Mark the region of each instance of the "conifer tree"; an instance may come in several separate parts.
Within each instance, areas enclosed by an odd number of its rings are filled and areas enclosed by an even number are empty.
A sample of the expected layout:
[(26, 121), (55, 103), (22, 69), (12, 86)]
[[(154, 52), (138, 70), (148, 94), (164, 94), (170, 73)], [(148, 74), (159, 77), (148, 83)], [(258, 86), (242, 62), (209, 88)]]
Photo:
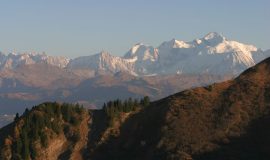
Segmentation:
[(18, 121), (19, 119), (19, 113), (16, 113), (16, 115), (14, 119), (14, 121)]

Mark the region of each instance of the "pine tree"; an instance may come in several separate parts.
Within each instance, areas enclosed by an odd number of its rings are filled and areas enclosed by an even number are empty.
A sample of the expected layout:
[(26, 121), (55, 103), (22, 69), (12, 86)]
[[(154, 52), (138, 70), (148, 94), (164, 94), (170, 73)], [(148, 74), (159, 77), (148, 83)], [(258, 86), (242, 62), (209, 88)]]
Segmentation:
[(63, 117), (66, 122), (69, 122), (71, 117), (71, 107), (67, 104), (63, 104), (62, 109), (62, 113)]
[(136, 98), (134, 101), (134, 104), (136, 107), (139, 106), (138, 100)]
[(59, 118), (61, 114), (61, 109), (60, 105), (56, 103), (55, 112), (56, 116)]
[(18, 121), (19, 119), (19, 113), (16, 113), (16, 115), (14, 119), (14, 121)]
[(133, 101), (131, 97), (128, 99), (128, 104), (129, 106), (133, 106)]
[(150, 98), (147, 96), (146, 96), (140, 101), (142, 102), (140, 102), (143, 107), (147, 107), (150, 103)]
[(125, 100), (123, 106), (123, 110), (126, 114), (128, 111), (128, 104), (127, 100)]
[(26, 108), (23, 114), (23, 115), (27, 115), (29, 112), (29, 110), (30, 109)]

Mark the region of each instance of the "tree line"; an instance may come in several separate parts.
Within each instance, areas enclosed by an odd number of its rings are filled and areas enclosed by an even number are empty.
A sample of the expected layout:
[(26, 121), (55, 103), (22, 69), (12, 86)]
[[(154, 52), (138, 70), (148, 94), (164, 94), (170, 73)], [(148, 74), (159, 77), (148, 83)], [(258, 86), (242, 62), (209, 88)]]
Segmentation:
[(118, 117), (120, 113), (128, 113), (134, 111), (139, 108), (143, 108), (148, 106), (150, 103), (150, 99), (147, 95), (139, 100), (137, 99), (129, 98), (123, 101), (119, 99), (111, 101), (108, 101), (106, 104), (105, 102), (102, 108), (109, 120), (109, 124), (111, 125), (112, 121), (115, 117)]

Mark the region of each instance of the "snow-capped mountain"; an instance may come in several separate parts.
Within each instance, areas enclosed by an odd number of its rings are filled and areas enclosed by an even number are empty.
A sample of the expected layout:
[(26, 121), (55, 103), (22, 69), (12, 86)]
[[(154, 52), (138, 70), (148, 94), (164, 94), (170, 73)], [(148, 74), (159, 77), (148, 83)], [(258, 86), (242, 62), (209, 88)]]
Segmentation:
[(100, 54), (87, 57), (81, 57), (74, 60), (68, 65), (71, 68), (90, 68), (96, 70), (101, 70), (115, 73), (119, 71), (123, 71), (139, 75), (168, 74), (184, 73), (189, 74), (205, 74), (203, 73), (219, 75), (230, 74), (237, 75), (249, 67), (250, 67), (269, 56), (270, 54), (259, 49), (252, 45), (248, 45), (235, 41), (229, 40), (220, 34), (212, 32), (202, 38), (187, 42), (174, 39), (164, 42), (159, 46), (157, 48), (139, 43), (135, 45), (122, 57), (113, 56), (108, 53)]
[(258, 62), (266, 58), (262, 51), (251, 45), (247, 45), (234, 41), (226, 40), (228, 39), (217, 33), (213, 32), (208, 34), (204, 37), (200, 39), (195, 39), (194, 41), (188, 42), (179, 41), (174, 39), (170, 41), (162, 43), (158, 48), (159, 54), (158, 68), (161, 72), (160, 73), (168, 74), (171, 73), (180, 73), (199, 74), (203, 73), (216, 74), (233, 74), (237, 75), (247, 68), (253, 66)]
[(140, 75), (145, 74), (152, 74), (148, 72), (150, 71), (148, 70), (152, 70), (152, 69), (155, 65), (158, 59), (158, 49), (155, 49), (154, 47), (142, 44), (143, 43), (139, 43), (135, 45), (124, 55), (124, 59), (134, 64), (134, 68), (136, 73)]
[(229, 40), (222, 35), (215, 32), (211, 32), (201, 38), (188, 42), (174, 39), (164, 42), (159, 46), (155, 48), (151, 46), (140, 43), (135, 45), (122, 57), (118, 56), (114, 56), (107, 52), (103, 51), (95, 55), (79, 57), (71, 60), (63, 57), (58, 57), (48, 56), (45, 54), (36, 54), (32, 53), (16, 54), (13, 53), (6, 55), (0, 53), (0, 68), (16, 68), (16, 66), (38, 63), (44, 63), (72, 70), (90, 70), (96, 73), (108, 73), (113, 74), (119, 72), (124, 72), (140, 76), (162, 74), (179, 74), (183, 73), (188, 74), (205, 74), (224, 75), (228, 74), (237, 75), (246, 69), (254, 65), (264, 59), (270, 56), (270, 50), (266, 51), (259, 49), (254, 46), (241, 43), (233, 40)]
[(39, 63), (43, 63), (62, 68), (65, 68), (68, 63), (69, 63), (69, 59), (64, 57), (50, 56), (49, 56), (44, 53), (40, 54), (36, 53), (24, 53), (20, 54), (15, 53), (11, 53), (7, 55), (0, 53), (0, 69), (14, 69), (19, 66), (23, 65), (27, 65)]
[(103, 51), (99, 53), (94, 55), (88, 56), (79, 57), (72, 60), (70, 62), (67, 66), (68, 69), (89, 69), (97, 71), (95, 72), (110, 73), (115, 73), (121, 71), (126, 72), (135, 75), (137, 74), (134, 71), (134, 63), (128, 59), (123, 58), (109, 54), (108, 52)]

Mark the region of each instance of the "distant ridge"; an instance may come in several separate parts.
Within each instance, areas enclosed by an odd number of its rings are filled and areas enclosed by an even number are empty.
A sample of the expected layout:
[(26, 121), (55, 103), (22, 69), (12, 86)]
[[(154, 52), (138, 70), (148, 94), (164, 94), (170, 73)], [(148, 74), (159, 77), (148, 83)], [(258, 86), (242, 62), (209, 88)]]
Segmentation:
[(252, 45), (248, 45), (228, 39), (222, 35), (216, 32), (211, 32), (201, 38), (188, 42), (174, 39), (161, 43), (161, 45), (156, 48), (142, 43), (137, 43), (126, 53), (121, 57), (112, 55), (105, 51), (89, 56), (85, 56), (72, 59), (61, 57), (48, 56), (45, 54), (27, 53), (19, 54), (12, 53), (7, 55), (0, 54), (0, 69), (13, 69), (18, 66), (39, 63), (44, 63), (63, 68), (81, 70), (88, 69), (93, 71), (113, 74), (117, 72), (122, 71), (138, 76), (150, 75), (157, 74), (164, 75), (180, 73), (193, 74), (203, 74), (205, 73), (218, 75), (229, 74), (237, 75), (249, 67), (270, 56), (269, 50), (267, 51), (263, 51)]

